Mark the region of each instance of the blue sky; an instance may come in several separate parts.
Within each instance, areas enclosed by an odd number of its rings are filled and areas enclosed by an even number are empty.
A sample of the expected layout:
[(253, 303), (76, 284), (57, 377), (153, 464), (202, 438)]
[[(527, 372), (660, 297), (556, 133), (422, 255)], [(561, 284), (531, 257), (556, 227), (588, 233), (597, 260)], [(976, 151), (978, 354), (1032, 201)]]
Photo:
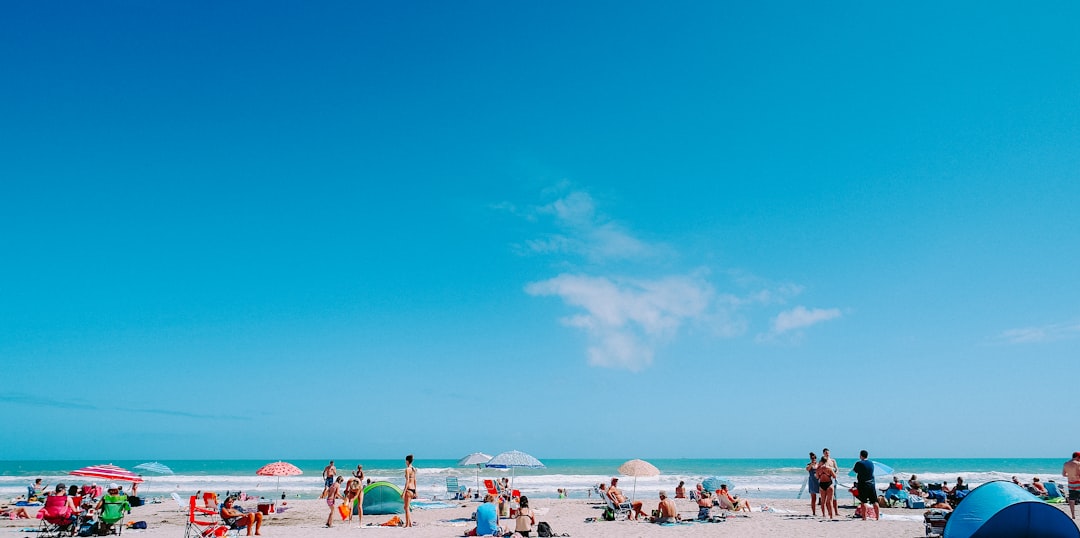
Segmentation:
[(1080, 341), (1080, 172), (1080, 51), (1073, 3), (880, 3), (364, 2), (22, 2), (7, 5), (0, 20), (0, 179), (0, 358), (6, 458), (313, 458), (446, 457), (519, 448), (541, 457), (798, 457), (826, 445), (843, 455), (864, 448), (886, 457), (1064, 456), (1078, 447), (1062, 421)]

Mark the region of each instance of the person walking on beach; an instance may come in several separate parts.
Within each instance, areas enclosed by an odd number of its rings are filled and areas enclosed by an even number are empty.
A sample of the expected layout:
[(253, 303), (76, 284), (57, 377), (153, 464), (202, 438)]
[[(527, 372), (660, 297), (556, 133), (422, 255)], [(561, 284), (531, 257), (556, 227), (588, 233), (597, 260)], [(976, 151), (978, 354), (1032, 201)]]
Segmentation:
[(412, 527), (411, 510), (411, 500), (417, 497), (416, 469), (412, 466), (413, 458), (413, 454), (408, 454), (405, 459), (406, 464), (405, 473), (405, 487), (402, 493), (402, 497), (404, 502), (405, 526)]
[(1062, 475), (1067, 478), (1068, 486), (1068, 503), (1071, 515), (1075, 521), (1075, 505), (1080, 499), (1080, 452), (1074, 452), (1071, 459), (1064, 464)]
[(333, 460), (330, 460), (328, 465), (323, 469), (322, 476), (324, 480), (324, 489), (319, 498), (326, 498), (328, 493), (329, 488), (333, 485), (336, 474), (336, 468)]
[(326, 525), (326, 528), (331, 528), (332, 526), (336, 510), (335, 509), (336, 500), (342, 496), (340, 489), (341, 485), (344, 480), (344, 477), (338, 477), (335, 479), (331, 477), (331, 485), (327, 488), (326, 502), (329, 508), (329, 513)]
[(818, 465), (816, 453), (810, 452), (809, 454), (810, 460), (806, 467), (808, 474), (808, 482), (807, 486), (810, 497), (810, 504), (812, 511), (812, 515), (816, 516), (818, 501), (818, 496), (820, 492), (820, 485), (816, 473)]
[(821, 499), (822, 516), (835, 519), (837, 511), (833, 502), (834, 490), (834, 482), (837, 476), (836, 471), (828, 464), (831, 460), (827, 455), (823, 455), (820, 463), (817, 468), (816, 473), (819, 483)]
[[(871, 504), (876, 505), (878, 501), (874, 476), (874, 465), (872, 461), (868, 459), (868, 450), (860, 450), (860, 459), (854, 465), (853, 469), (856, 474), (856, 487), (859, 499), (862, 504), (867, 505)], [(862, 513), (862, 519), (866, 521), (868, 514), (865, 509)]]

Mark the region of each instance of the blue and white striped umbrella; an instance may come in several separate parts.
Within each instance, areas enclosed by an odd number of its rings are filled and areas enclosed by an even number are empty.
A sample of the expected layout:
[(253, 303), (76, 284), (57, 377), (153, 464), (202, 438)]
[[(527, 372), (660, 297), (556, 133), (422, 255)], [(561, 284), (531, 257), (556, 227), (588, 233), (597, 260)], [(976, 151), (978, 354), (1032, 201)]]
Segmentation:
[(485, 467), (492, 468), (511, 469), (512, 474), (511, 487), (513, 486), (515, 469), (519, 467), (528, 468), (545, 468), (544, 464), (534, 457), (526, 453), (516, 450), (512, 450), (498, 454), (485, 464)]
[(134, 468), (145, 471), (164, 475), (167, 474), (174, 474), (173, 470), (164, 464), (157, 462), (147, 462), (135, 466)]

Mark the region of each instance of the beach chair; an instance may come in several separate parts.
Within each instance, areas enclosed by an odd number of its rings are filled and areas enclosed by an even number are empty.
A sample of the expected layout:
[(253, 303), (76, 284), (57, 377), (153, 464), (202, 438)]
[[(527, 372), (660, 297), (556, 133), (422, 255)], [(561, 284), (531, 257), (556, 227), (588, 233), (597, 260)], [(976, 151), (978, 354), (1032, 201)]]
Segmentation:
[(48, 537), (59, 537), (66, 534), (70, 536), (74, 534), (76, 515), (67, 509), (68, 496), (58, 495), (46, 496), (43, 508), (39, 510), (38, 515), (41, 519), (41, 536)]
[(629, 519), (633, 512), (633, 508), (631, 502), (627, 501), (622, 503), (617, 503), (608, 495), (606, 490), (602, 490), (600, 493), (606, 504), (604, 519), (611, 520), (624, 520)]
[(901, 484), (905, 487), (899, 490), (895, 488), (890, 483), (890, 487), (882, 494), (890, 508), (891, 507), (902, 507), (906, 505), (909, 494), (906, 488), (906, 481)]
[[(198, 496), (190, 496), (188, 503), (184, 503), (180, 496), (174, 492), (172, 496), (186, 517), (185, 531), (184, 538), (220, 538), (227, 533), (228, 529), (219, 522), (215, 511), (200, 507), (197, 503)], [(204, 519), (212, 516), (213, 520)]]
[(485, 479), (483, 482), (488, 494), (491, 494), (497, 497), (499, 496), (499, 491), (497, 487), (492, 479)]
[(1051, 503), (1064, 502), (1064, 496), (1057, 483), (1051, 480), (1045, 483), (1044, 486), (1048, 493), (1045, 499), (1046, 501)]
[(454, 500), (460, 500), (464, 498), (463, 491), (464, 488), (460, 486), (457, 477), (448, 476), (446, 479), (446, 489), (449, 499)]
[(930, 509), (924, 513), (925, 534), (927, 537), (934, 536), (943, 536), (946, 524), (951, 511), (939, 509)]
[(119, 535), (122, 533), (123, 525), (116, 525), (121, 522), (126, 514), (130, 513), (131, 507), (125, 495), (105, 495), (102, 499), (102, 507), (98, 518), (99, 526), (98, 535), (113, 534)]

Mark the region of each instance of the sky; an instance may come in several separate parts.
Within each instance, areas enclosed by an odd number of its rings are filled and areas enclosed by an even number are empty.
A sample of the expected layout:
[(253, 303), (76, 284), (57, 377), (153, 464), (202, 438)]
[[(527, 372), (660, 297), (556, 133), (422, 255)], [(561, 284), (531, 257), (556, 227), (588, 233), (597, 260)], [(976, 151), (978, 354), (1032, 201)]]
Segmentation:
[(440, 458), (517, 449), (546, 458), (799, 457), (819, 447), (897, 457), (1064, 457), (1078, 448), (1067, 420), (1080, 341), (1080, 51), (1077, 3), (874, 2), (38, 2), (7, 3), (0, 24), (0, 365), (4, 459), (365, 458)]

